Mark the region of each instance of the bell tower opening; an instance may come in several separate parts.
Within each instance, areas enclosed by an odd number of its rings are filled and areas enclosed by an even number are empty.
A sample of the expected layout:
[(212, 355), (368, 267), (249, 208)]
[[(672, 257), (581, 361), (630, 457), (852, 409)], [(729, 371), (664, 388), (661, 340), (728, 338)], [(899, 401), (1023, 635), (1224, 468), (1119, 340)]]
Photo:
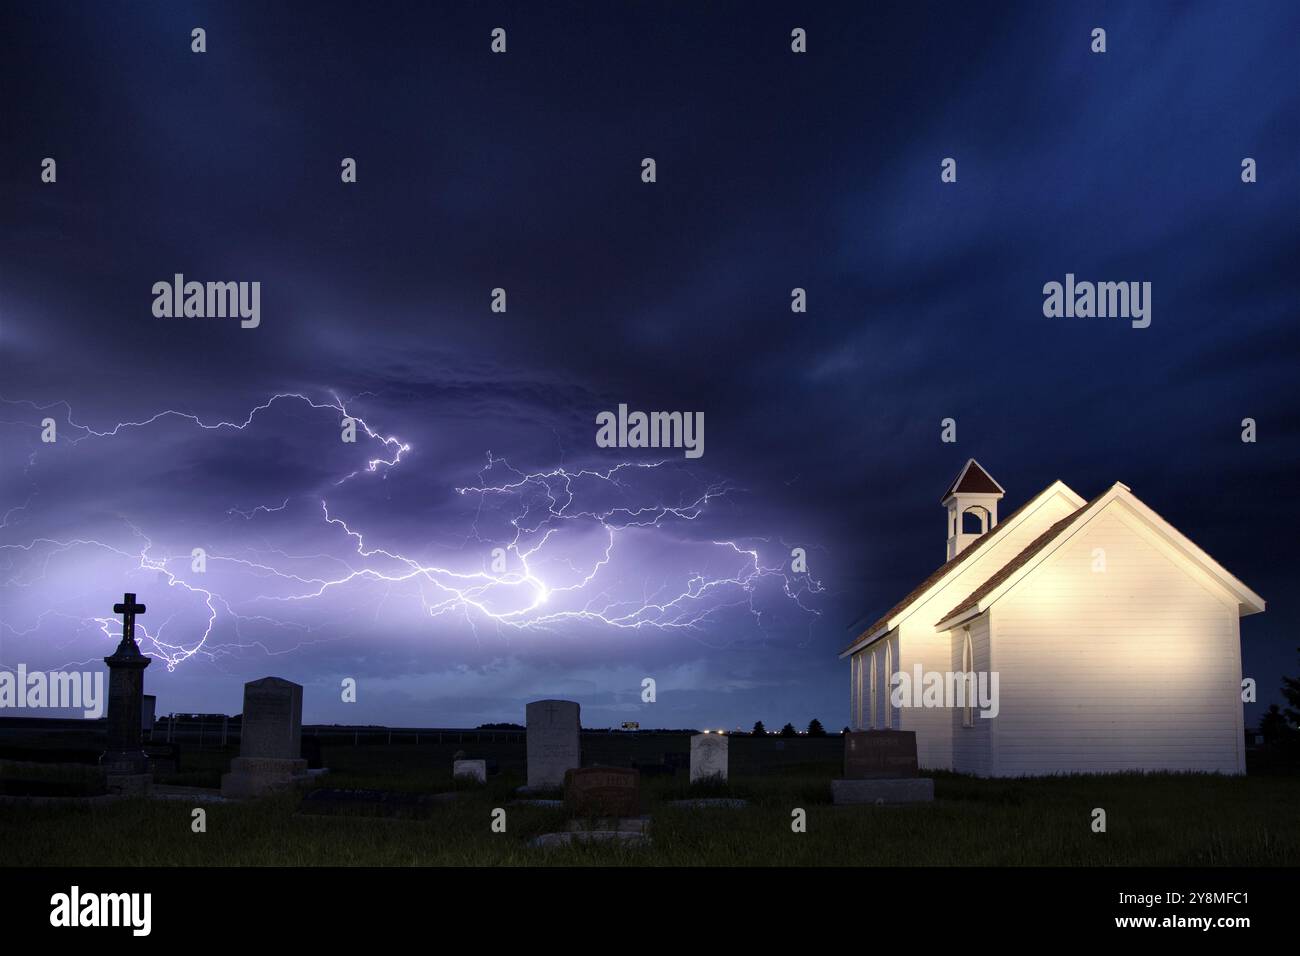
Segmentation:
[(951, 560), (971, 544), (996, 526), (998, 501), (1004, 496), (1004, 490), (974, 458), (968, 460), (941, 499), (941, 505), (947, 509), (948, 517), (947, 560)]

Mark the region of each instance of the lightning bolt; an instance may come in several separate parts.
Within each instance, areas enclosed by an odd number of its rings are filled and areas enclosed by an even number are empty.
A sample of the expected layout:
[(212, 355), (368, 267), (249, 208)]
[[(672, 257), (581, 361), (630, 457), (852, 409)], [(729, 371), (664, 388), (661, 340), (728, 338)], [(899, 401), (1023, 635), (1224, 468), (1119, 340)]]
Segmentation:
[[(475, 483), (453, 489), (474, 511), (461, 549), (477, 560), (459, 567), (431, 563), (363, 530), (320, 495), (283, 498), (278, 504), (226, 508), (227, 519), (252, 523), (270, 515), (297, 514), (305, 501), (327, 539), (347, 548), (345, 554), (292, 554), (272, 547), (236, 554), (208, 553), (205, 561), (234, 570), (258, 583), (258, 593), (236, 602), (183, 570), (191, 555), (156, 554), (154, 541), (134, 520), (119, 516), (130, 537), (128, 545), (92, 538), (37, 537), (20, 544), (0, 544), (0, 552), (17, 570), (0, 588), (25, 588), (44, 578), (55, 555), (87, 548), (129, 561), (132, 571), (153, 573), (169, 588), (193, 598), (204, 620), (200, 634), (174, 637), (171, 617), (154, 627), (137, 620), (142, 650), (172, 669), (192, 658), (212, 660), (253, 649), (269, 654), (286, 653), (338, 636), (316, 635), (321, 627), (259, 611), (300, 608), (367, 583), (414, 594), (425, 618), (459, 617), (478, 635), (485, 625), (501, 633), (546, 631), (576, 623), (614, 632), (648, 630), (687, 632), (703, 640), (724, 615), (740, 611), (761, 631), (769, 614), (760, 601), (761, 590), (770, 585), (811, 624), (820, 615), (812, 600), (825, 588), (808, 574), (788, 569), (789, 547), (766, 538), (689, 540), (693, 546), (707, 548), (702, 564), (726, 563), (727, 572), (688, 567), (655, 585), (643, 571), (638, 594), (626, 594), (627, 573), (613, 568), (622, 551), (653, 533), (676, 534), (675, 529), (700, 521), (713, 504), (735, 490), (727, 482), (696, 479), (673, 499), (644, 491), (642, 479), (682, 467), (672, 461), (623, 461), (604, 469), (521, 471), (489, 452)], [(75, 420), (68, 402), (0, 401), (43, 414), (61, 409), (74, 445), (93, 440), (110, 440), (171, 418), (205, 431), (244, 431), (276, 403), (294, 402), (353, 421), (378, 452), (357, 469), (337, 477), (332, 486), (398, 468), (412, 445), (353, 414), (337, 394), (322, 402), (299, 392), (282, 392), (253, 407), (242, 419), (210, 422), (175, 408), (99, 430)], [(244, 630), (298, 632), (298, 641), (285, 651), (243, 637)], [(72, 618), (112, 641), (120, 625), (115, 617)], [(0, 621), (14, 635), (31, 635), (50, 617), (69, 617), (51, 608), (22, 630)], [(4, 513), (0, 530), (32, 502), (35, 492)], [(217, 643), (214, 629), (228, 620), (236, 640)], [(487, 519), (500, 521), (507, 532), (497, 537), (480, 526)], [(782, 552), (781, 561), (762, 560), (759, 545)], [(594, 544), (575, 550), (564, 543), (575, 539)], [(39, 452), (33, 452), (23, 472), (29, 474)], [(485, 548), (491, 548), (491, 562), (481, 560)], [(298, 574), (304, 561), (313, 569)]]

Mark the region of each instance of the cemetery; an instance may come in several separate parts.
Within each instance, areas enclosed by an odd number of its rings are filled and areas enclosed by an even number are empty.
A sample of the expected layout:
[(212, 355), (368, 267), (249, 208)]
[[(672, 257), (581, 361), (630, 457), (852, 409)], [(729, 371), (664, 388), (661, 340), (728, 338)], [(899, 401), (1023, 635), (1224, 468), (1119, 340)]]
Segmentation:
[[(154, 719), (143, 679), (149, 663), (134, 641), (134, 617), (147, 609), (128, 593), (114, 610), (124, 618), (121, 644), (107, 659), (108, 706), (101, 730), (78, 729), (78, 721), (18, 722), (0, 740), (0, 840), (12, 865), (233, 865), (1269, 865), (1293, 859), (1300, 848), (1295, 777), (1133, 774), (995, 780), (919, 770), (914, 732), (879, 729), (816, 737), (676, 732), (625, 733), (583, 730), (580, 701), (547, 698), (526, 704), (524, 732), (426, 732), (424, 742), (359, 743), (359, 735), (303, 736), (303, 686), (273, 675), (245, 683), (238, 729), (207, 749), (142, 739)], [(36, 730), (72, 738), (58, 749), (40, 745)], [(1110, 823), (1101, 832), (1089, 825), (1100, 807)]]

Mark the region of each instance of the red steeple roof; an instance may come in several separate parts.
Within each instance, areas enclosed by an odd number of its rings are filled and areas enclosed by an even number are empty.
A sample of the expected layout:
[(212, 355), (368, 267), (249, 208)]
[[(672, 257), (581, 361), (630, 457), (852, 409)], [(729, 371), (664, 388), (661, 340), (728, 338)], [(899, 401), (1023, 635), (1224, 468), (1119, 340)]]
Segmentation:
[(1005, 491), (972, 457), (967, 462), (941, 498), (941, 504), (953, 495), (959, 493), (990, 494), (1004, 495)]

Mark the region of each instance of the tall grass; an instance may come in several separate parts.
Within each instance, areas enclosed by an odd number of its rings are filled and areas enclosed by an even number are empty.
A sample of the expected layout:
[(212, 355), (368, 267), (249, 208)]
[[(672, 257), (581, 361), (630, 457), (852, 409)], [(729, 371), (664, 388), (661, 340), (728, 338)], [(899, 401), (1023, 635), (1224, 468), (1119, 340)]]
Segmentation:
[[(726, 784), (692, 788), (679, 779), (648, 778), (643, 785), (644, 810), (651, 815), (652, 844), (639, 848), (594, 843), (541, 851), (527, 846), (530, 837), (566, 828), (563, 810), (510, 804), (521, 777), (507, 772), (414, 820), (308, 816), (299, 812), (300, 795), (288, 794), (255, 802), (207, 805), (207, 833), (192, 833), (189, 801), (127, 800), (93, 806), (0, 806), (0, 839), (6, 865), (148, 865), (152, 866), (405, 865), (1035, 865), (1064, 866), (1295, 865), (1300, 859), (1300, 778), (1134, 774), (1017, 780), (984, 780), (937, 774), (934, 804), (900, 807), (837, 807), (830, 804), (829, 771), (736, 778)], [(415, 789), (432, 792), (451, 790), (450, 773), (421, 766), (371, 773), (345, 768), (326, 783), (330, 787)], [(697, 810), (668, 806), (668, 801), (689, 796), (739, 796), (752, 802), (748, 808)], [(507, 832), (491, 832), (492, 810), (506, 808)], [(806, 810), (807, 832), (791, 832), (791, 811)], [(1093, 808), (1106, 810), (1107, 832), (1092, 832)]]

